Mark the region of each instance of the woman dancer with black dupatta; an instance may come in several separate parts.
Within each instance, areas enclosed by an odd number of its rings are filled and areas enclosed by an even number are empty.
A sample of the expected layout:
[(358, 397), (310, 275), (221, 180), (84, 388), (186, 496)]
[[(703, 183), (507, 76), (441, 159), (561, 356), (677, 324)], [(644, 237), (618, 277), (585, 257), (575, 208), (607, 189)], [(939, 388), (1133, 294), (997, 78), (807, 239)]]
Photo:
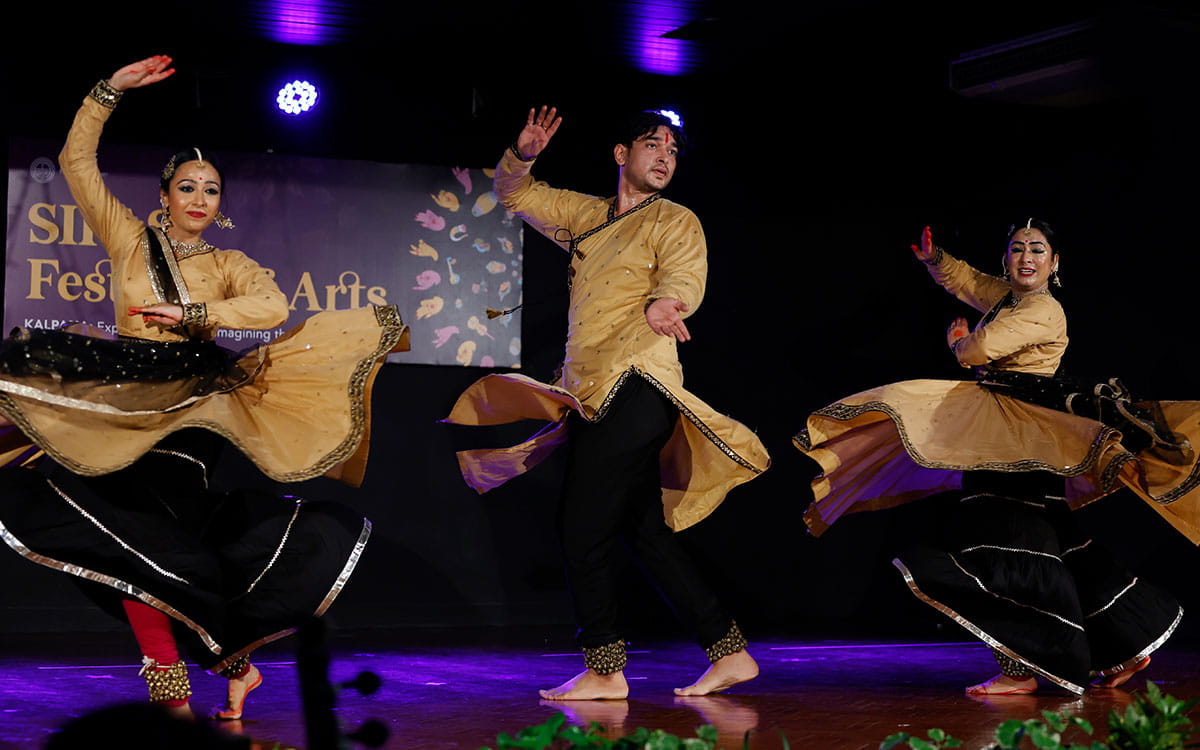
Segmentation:
[(232, 443), (275, 481), (293, 482), (324, 475), (360, 483), (366, 460), (370, 386), (386, 354), (407, 348), (407, 330), (394, 306), (320, 313), (269, 344), (236, 356), (213, 343), (218, 328), (269, 330), (287, 320), (288, 304), (269, 272), (239, 251), (215, 249), (201, 235), (211, 224), (232, 225), (219, 211), (225, 176), (209, 154), (196, 147), (172, 155), (161, 174), (162, 226), (147, 226), (107, 190), (97, 162), (99, 134), (125, 91), (159, 82), (175, 72), (167, 56), (155, 56), (125, 66), (93, 88), (76, 116), (59, 161), (77, 206), (110, 257), (118, 339), (112, 340), (77, 332), (16, 329), (0, 348), (0, 413), (7, 419), (0, 442), (0, 538), (25, 559), (73, 576), (101, 607), (129, 621), (140, 648), (151, 701), (190, 716), (188, 671), (178, 649), (186, 645), (205, 669), (228, 678), (228, 698), (215, 717), (239, 719), (246, 694), (260, 685), (263, 677), (247, 658), (252, 651), (326, 611), (353, 572), (370, 534), (370, 522), (345, 506), (251, 491), (222, 492), (210, 486), (213, 461), (223, 442)]
[(1077, 694), (1091, 681), (1099, 687), (1117, 687), (1150, 663), (1150, 654), (1167, 640), (1180, 621), (1182, 610), (1170, 595), (1128, 572), (1075, 524), (1071, 511), (1123, 486), (1131, 488), (1192, 542), (1200, 542), (1200, 485), (1192, 443), (1200, 434), (1200, 402), (1134, 402), (1119, 381), (1076, 381), (1058, 373), (1068, 342), (1065, 312), (1050, 292), (1061, 263), (1053, 231), (1045, 222), (1030, 218), (1010, 227), (1004, 259), (1006, 279), (983, 274), (935, 245), (928, 226), (913, 251), (941, 286), (985, 315), (972, 331), (961, 317), (947, 331), (947, 342), (961, 365), (975, 369), (975, 381), (912, 380), (853, 395), (812, 414), (793, 442), (824, 469), (812, 484), (816, 500), (804, 515), (811, 532), (818, 535), (845, 513), (890, 507), (941, 492), (962, 491), (940, 543), (903, 552), (894, 562), (914, 594), (992, 646), (1002, 673), (966, 691), (975, 695), (1032, 693), (1040, 677)]

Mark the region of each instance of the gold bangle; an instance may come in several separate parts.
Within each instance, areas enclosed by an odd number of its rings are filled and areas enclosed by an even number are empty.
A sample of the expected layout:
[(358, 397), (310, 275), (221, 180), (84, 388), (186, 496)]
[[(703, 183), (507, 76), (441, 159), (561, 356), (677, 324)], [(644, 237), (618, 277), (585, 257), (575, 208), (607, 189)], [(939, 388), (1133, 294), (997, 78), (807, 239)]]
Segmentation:
[(207, 321), (207, 316), (206, 303), (189, 303), (182, 306), (183, 314), (181, 324), (185, 326), (199, 326), (203, 327)]
[(106, 80), (100, 80), (92, 89), (88, 95), (99, 104), (109, 109), (114, 109), (124, 92), (116, 89), (109, 84)]

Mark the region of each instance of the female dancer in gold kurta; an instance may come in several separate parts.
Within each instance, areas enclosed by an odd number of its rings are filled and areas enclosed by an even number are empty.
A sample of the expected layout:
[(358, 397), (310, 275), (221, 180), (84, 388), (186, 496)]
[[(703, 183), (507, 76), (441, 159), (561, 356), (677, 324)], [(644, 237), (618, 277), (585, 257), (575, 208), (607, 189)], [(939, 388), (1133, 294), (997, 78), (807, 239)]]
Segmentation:
[(851, 396), (814, 413), (794, 442), (825, 470), (813, 483), (815, 501), (804, 518), (816, 535), (845, 513), (887, 507), (948, 490), (964, 491), (940, 549), (916, 548), (894, 561), (915, 594), (993, 646), (1003, 674), (967, 690), (981, 694), (1033, 692), (1037, 674), (1076, 693), (1093, 677), (1106, 687), (1120, 684), (1149, 662), (1149, 656), (1175, 629), (1182, 611), (1170, 597), (1142, 580), (1133, 578), (1073, 525), (1069, 510), (1113, 491), (1119, 478), (1147, 498), (1185, 534), (1194, 529), (1195, 459), (1186, 435), (1196, 436), (1197, 404), (1133, 404), (1117, 382), (1083, 384), (1056, 375), (1068, 342), (1065, 313), (1049, 289), (1061, 261), (1048, 225), (1032, 219), (1011, 229), (1005, 260), (1007, 280), (985, 275), (934, 246), (927, 227), (915, 252), (941, 286), (985, 315), (972, 332), (961, 317), (951, 326), (946, 338), (961, 365), (975, 368), (977, 382), (920, 380), (892, 384)]
[[(199, 148), (175, 154), (162, 173), (163, 228), (145, 226), (105, 186), (95, 158), (100, 131), (125, 90), (158, 82), (172, 74), (169, 57), (155, 56), (124, 67), (94, 88), (77, 115), (60, 158), (63, 173), (83, 215), (112, 261), (118, 341), (58, 331), (19, 330), (0, 350), (0, 411), (27, 440), (52, 458), (37, 467), (0, 470), (0, 538), (27, 559), (77, 577), (102, 606), (129, 619), (143, 653), (151, 699), (187, 713), (190, 690), (171, 628), (176, 622), (206, 668), (230, 678), (229, 697), (218, 718), (239, 719), (245, 694), (262, 680), (246, 657), (255, 647), (292, 631), (304, 618), (322, 614), (341, 591), (367, 541), (371, 524), (343, 506), (247, 492), (217, 492), (207, 486), (220, 435), (234, 444), (275, 480), (296, 481), (325, 474), (360, 481), (365, 455), (370, 383), (387, 352), (405, 347), (406, 331), (394, 307), (318, 314), (273, 343), (236, 358), (211, 342), (219, 328), (268, 329), (287, 319), (287, 303), (268, 271), (239, 251), (214, 249), (201, 235), (211, 224), (227, 222), (219, 211), (224, 175)], [(9, 458), (24, 449), (8, 440)]]

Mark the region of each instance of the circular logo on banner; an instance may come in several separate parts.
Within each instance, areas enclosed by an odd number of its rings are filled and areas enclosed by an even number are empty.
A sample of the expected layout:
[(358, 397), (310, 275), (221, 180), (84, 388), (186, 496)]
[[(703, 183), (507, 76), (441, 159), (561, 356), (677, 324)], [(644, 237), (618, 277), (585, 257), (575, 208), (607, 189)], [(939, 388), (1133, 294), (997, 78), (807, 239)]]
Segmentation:
[(52, 180), (56, 173), (56, 167), (54, 162), (50, 158), (44, 157), (38, 157), (33, 160), (30, 165), (29, 170), (30, 177), (37, 183), (48, 183)]

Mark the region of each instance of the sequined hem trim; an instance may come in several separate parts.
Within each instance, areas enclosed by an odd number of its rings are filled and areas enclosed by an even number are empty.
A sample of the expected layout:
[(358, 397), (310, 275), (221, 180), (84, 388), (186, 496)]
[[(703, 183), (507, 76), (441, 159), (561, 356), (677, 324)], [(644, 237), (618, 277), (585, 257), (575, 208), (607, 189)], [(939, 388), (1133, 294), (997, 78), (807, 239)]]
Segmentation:
[[(193, 395), (176, 404), (164, 409), (136, 410), (126, 410), (104, 404), (51, 393), (21, 383), (0, 378), (0, 412), (17, 426), (36, 443), (44, 449), (46, 441), (28, 420), (21, 409), (5, 394), (10, 393), (33, 401), (55, 405), (74, 410), (121, 416), (133, 416), (156, 415), (176, 411), (219, 394), (234, 390), (253, 380), (265, 366), (265, 362), (259, 358), (253, 371), (246, 373), (244, 377), (217, 390), (201, 395)], [(93, 475), (100, 472), (93, 471), (52, 449), (47, 451), (57, 461), (78, 474)]]
[(626, 644), (622, 639), (614, 642), (597, 647), (583, 647), (584, 663), (587, 668), (602, 676), (613, 674), (624, 670), (627, 664)]
[(637, 375), (645, 380), (669, 400), (679, 410), (680, 414), (693, 424), (704, 436), (734, 462), (756, 474), (761, 474), (763, 470), (758, 468), (748, 460), (742, 457), (726, 443), (663, 384), (651, 375), (634, 365), (624, 372), (610, 390), (601, 406), (596, 412), (591, 421), (599, 421), (607, 411), (621, 386), (631, 375)]
[[(1026, 459), (1010, 462), (987, 461), (974, 464), (954, 464), (929, 460), (918, 452), (909, 437), (899, 413), (886, 402), (873, 401), (858, 405), (849, 405), (840, 402), (813, 412), (813, 416), (818, 416), (844, 422), (852, 420), (868, 412), (879, 412), (890, 418), (907, 453), (913, 461), (924, 468), (951, 471), (987, 470), (1011, 473), (1035, 471), (1046, 471), (1062, 477), (1074, 477), (1084, 474), (1096, 464), (1107, 441), (1117, 431), (1107, 426), (1102, 426), (1083, 460), (1074, 466), (1064, 468), (1036, 459)], [(1114, 463), (1136, 459), (1131, 453), (1123, 451), (1112, 459), (1103, 473), (1101, 491), (1112, 492), (1116, 481), (1116, 471), (1109, 475)], [(808, 441), (807, 430), (795, 436), (794, 441), (799, 439), (802, 433)], [(804, 450), (811, 450), (810, 442)]]
[(706, 655), (711, 663), (715, 663), (726, 656), (745, 650), (748, 645), (747, 641), (736, 622), (732, 622), (726, 634), (705, 649)]
[(221, 654), (221, 647), (203, 627), (160, 599), (137, 587), (118, 578), (87, 569), (80, 566), (51, 558), (34, 552), (27, 547), (0, 522), (0, 538), (19, 555), (32, 562), (76, 577), (108, 586), (127, 596), (138, 600), (161, 611), (185, 625), (195, 633), (209, 650), (215, 654)]
[(1157, 502), (1164, 505), (1168, 505), (1190, 493), (1194, 489), (1200, 485), (1200, 463), (1193, 463), (1192, 469), (1187, 478), (1173, 489), (1154, 499)]
[(989, 549), (1007, 552), (1020, 553), (1038, 556), (1046, 557), (1061, 563), (1061, 557), (1048, 553), (1039, 551), (995, 545), (981, 544), (962, 549), (959, 553), (964, 553), (982, 549)]
[(271, 570), (289, 539), (292, 528), (305, 501), (301, 498), (296, 498), (292, 514), (286, 526), (279, 542), (270, 559), (264, 568), (243, 593), (249, 594), (254, 589), (265, 575)]
[(1057, 685), (1076, 694), (1084, 694), (1085, 688), (1052, 674), (1023, 658), (947, 606), (926, 595), (917, 585), (910, 571), (899, 559), (893, 559), (893, 565), (899, 569), (907, 585), (917, 598), (947, 616), (994, 650), (1018, 662)]
[(1093, 612), (1085, 615), (1085, 619), (1089, 619), (1102, 613), (1114, 605), (1121, 597), (1135, 586), (1138, 582), (1138, 578), (1134, 577), (1131, 581), (1106, 604)]
[(191, 586), (189, 581), (165, 569), (137, 550), (103, 525), (98, 519), (79, 505), (66, 493), (53, 482), (46, 478), (47, 485), (65, 502), (75, 511), (124, 550), (137, 558), (160, 575), (186, 585)]
[(976, 576), (964, 568), (955, 556), (951, 554), (950, 559), (961, 572), (970, 579), (984, 592), (995, 598), (1039, 613), (1057, 620), (1065, 625), (1085, 633), (1083, 626), (1067, 619), (1062, 616), (1016, 600), (1006, 596), (990, 591), (984, 583)]
[(1062, 558), (1069, 554), (1082, 550), (1091, 545), (1093, 540), (1090, 539), (1082, 544), (1081, 544), (1063, 551), (1061, 554)]
[(374, 313), (378, 324), (382, 327), (388, 328), (392, 327), (405, 328), (399, 309), (396, 305), (374, 306)]
[(203, 461), (182, 452), (173, 450), (155, 448), (148, 452), (152, 454), (168, 455), (194, 464), (200, 468), (202, 476), (202, 482), (205, 489), (209, 489), (208, 478), (208, 468)]
[(368, 519), (364, 519), (363, 525), (360, 535), (341, 572), (335, 581), (330, 590), (314, 612), (314, 616), (320, 616), (324, 614), (343, 589), (360, 560), (362, 553), (366, 546), (373, 528), (372, 524)]
[(1164, 644), (1171, 636), (1181, 622), (1184, 610), (1180, 607), (1174, 620), (1162, 635), (1134, 656), (1112, 667), (1095, 671), (1093, 676), (1104, 677), (1129, 669), (1150, 655)]
[[(368, 379), (376, 363), (381, 360), (394, 348), (408, 328), (400, 323), (398, 314), (393, 320), (385, 315), (386, 323), (381, 322), (380, 344), (372, 353), (360, 360), (349, 380), (347, 391), (351, 415), (351, 426), (344, 440), (328, 454), (309, 467), (298, 471), (278, 473), (259, 466), (261, 470), (273, 479), (285, 482), (297, 482), (320, 476), (355, 453), (366, 431), (370, 405), (365, 402), (365, 397)], [(221, 433), (244, 453), (250, 454), (233, 435), (222, 429)], [(377, 322), (381, 314), (376, 310)]]
[[(371, 533), (372, 525), (369, 520), (364, 519), (362, 532), (340, 574), (323, 600), (313, 612), (313, 616), (320, 617), (325, 613), (343, 589), (358, 563)], [(246, 657), (260, 647), (294, 633), (297, 628), (288, 628), (261, 638), (229, 655), (207, 670), (213, 674), (218, 674), (239, 658)]]
[[(306, 468), (291, 472), (278, 472), (261, 465), (257, 467), (271, 479), (282, 482), (298, 482), (320, 476), (355, 453), (366, 431), (369, 404), (364, 403), (367, 381), (377, 361), (381, 360), (395, 347), (407, 330), (407, 326), (399, 322), (399, 315), (382, 314), (380, 344), (372, 353), (361, 359), (348, 380), (347, 394), (350, 404), (351, 426), (342, 442), (322, 458)], [(162, 414), (164, 410), (127, 411), (53, 395), (12, 382), (0, 380), (0, 414), (6, 417), (56, 461), (76, 474), (94, 476), (124, 468), (136, 461), (137, 456), (117, 466), (101, 468), (81, 463), (52, 446), (25, 416), (23, 412), (3, 391), (49, 403), (103, 413), (123, 415)], [(205, 420), (185, 420), (174, 426), (173, 432), (192, 427), (203, 428), (222, 436), (244, 454), (251, 455), (237, 435), (218, 423)], [(176, 411), (196, 401), (214, 396), (216, 392), (201, 396), (194, 396), (166, 411)], [(260, 362), (254, 373), (238, 385), (253, 379), (266, 363)], [(377, 309), (376, 319), (380, 321), (381, 315)]]

